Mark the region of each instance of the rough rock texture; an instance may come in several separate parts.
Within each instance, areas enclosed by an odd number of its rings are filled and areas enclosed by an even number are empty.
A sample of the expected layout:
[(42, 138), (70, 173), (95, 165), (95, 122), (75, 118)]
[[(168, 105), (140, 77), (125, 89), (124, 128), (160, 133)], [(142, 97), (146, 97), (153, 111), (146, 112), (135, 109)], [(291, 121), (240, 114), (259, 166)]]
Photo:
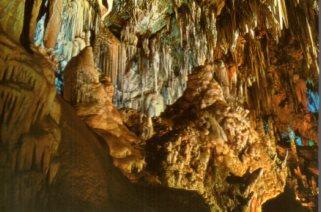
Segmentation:
[(172, 123), (171, 129), (164, 134), (156, 135), (147, 141), (150, 155), (148, 162), (152, 171), (156, 171), (159, 175), (162, 183), (175, 188), (184, 188), (190, 190), (194, 190), (203, 195), (214, 211), (251, 210), (259, 210), (264, 202), (276, 196), (283, 191), (286, 181), (287, 174), (286, 161), (282, 162), (277, 158), (276, 149), (270, 142), (259, 137), (257, 132), (253, 128), (248, 117), (248, 112), (240, 107), (234, 108), (229, 106), (224, 97), (222, 88), (214, 78), (214, 73), (220, 68), (216, 66), (206, 66), (193, 71), (189, 78), (186, 90), (181, 98), (174, 104), (167, 108), (160, 118)]
[(155, 132), (153, 128), (153, 122), (152, 117), (149, 116), (137, 111), (137, 110), (129, 108), (123, 108), (118, 111), (122, 114), (122, 119), (124, 123), (130, 130), (130, 131), (134, 133), (144, 141), (145, 141), (153, 136)]
[(51, 0), (53, 1), (49, 1), (49, 8), (48, 19), (47, 28), (45, 32), (44, 39), (44, 44), (46, 48), (54, 48), (56, 44), (61, 25), (62, 14), (63, 6), (63, 1), (61, 0)]
[[(0, 135), (1, 135), (0, 162), (1, 166), (0, 170), (1, 185), (0, 208), (8, 210), (17, 204), (20, 207), (41, 207), (45, 204), (46, 186), (51, 184), (55, 177), (59, 168), (59, 163), (56, 161), (58, 148), (61, 141), (61, 130), (59, 126), (61, 114), (60, 106), (55, 98), (56, 93), (54, 85), (54, 74), (52, 70), (53, 65), (48, 62), (43, 56), (36, 54), (32, 56), (1, 33), (0, 44), (1, 51), (0, 58), (1, 67), (0, 70), (1, 81), (0, 85), (1, 97), (0, 105), (1, 111), (1, 124)], [(44, 202), (37, 202), (37, 199), (44, 199)]]
[[(312, 110), (313, 103), (311, 95), (316, 89), (313, 78), (314, 73), (300, 71), (300, 67), (304, 67), (305, 62), (302, 50), (298, 49), (299, 41), (293, 36), (288, 34), (284, 39), (287, 40), (287, 45), (283, 40), (278, 48), (274, 46), (270, 48), (270, 65), (267, 77), (267, 97), (263, 97), (261, 93), (257, 93), (252, 89), (252, 95), (256, 96), (261, 102), (250, 102), (249, 108), (257, 110), (257, 115), (264, 114), (266, 126), (264, 130), (269, 132), (273, 129), (278, 151), (281, 157), (285, 157), (287, 151), (289, 151), (289, 161), (290, 173), (289, 182), (295, 191), (296, 199), (300, 201), (303, 205), (309, 208), (314, 208), (316, 205), (316, 197), (318, 193), (316, 186), (317, 170), (317, 150), (318, 146), (317, 129), (317, 122), (318, 116), (317, 112)], [(289, 135), (284, 137), (284, 133)]]
[(196, 193), (159, 187), (150, 187), (131, 184), (112, 164), (111, 160), (106, 152), (107, 147), (103, 138), (98, 139), (96, 134), (89, 129), (77, 116), (73, 108), (58, 96), (55, 95), (54, 82), (54, 71), (53, 66), (47, 58), (36, 53), (30, 54), (18, 44), (14, 43), (4, 34), (0, 33), (0, 59), (1, 63), (0, 70), (1, 79), (0, 84), (1, 99), (0, 104), (0, 118), (1, 122), (0, 135), (0, 187), (1, 191), (0, 198), (0, 211), (45, 211), (49, 210), (56, 211), (151, 211), (174, 211), (178, 210), (185, 211), (209, 211), (208, 207)]
[[(113, 12), (104, 20), (108, 33), (112, 32), (115, 35), (104, 38), (110, 43), (103, 48), (115, 54), (100, 54), (98, 49), (95, 54), (104, 55), (105, 59), (98, 60), (97, 65), (106, 61), (113, 66), (100, 66), (102, 72), (114, 79), (115, 92), (114, 103), (120, 108), (132, 108), (151, 117), (158, 116), (162, 110), (166, 110), (166, 105), (172, 105), (183, 93), (186, 87), (189, 74), (203, 65), (215, 65), (220, 67), (216, 72), (217, 81), (222, 88), (225, 100), (232, 108), (242, 107), (250, 111), (249, 116), (251, 127), (257, 131), (259, 138), (267, 141), (276, 147), (280, 158), (284, 159), (289, 151), (289, 175), (288, 182), (296, 197), (305, 207), (315, 209), (318, 190), (315, 185), (318, 174), (317, 161), (317, 124), (320, 102), (317, 94), (319, 69), (317, 61), (318, 49), (318, 18), (319, 8), (316, 1), (269, 1), (187, 1), (183, 0), (175, 1), (146, 1), (115, 1)], [(167, 123), (158, 127), (150, 125), (145, 128), (150, 132), (159, 134), (166, 133), (170, 127)], [(143, 126), (141, 121), (136, 129)], [(108, 55), (119, 55), (114, 57)]]
[[(263, 81), (265, 70), (269, 67), (268, 54), (265, 49), (270, 43), (277, 42), (281, 39), (285, 31), (291, 31), (300, 41), (301, 48), (304, 52), (305, 68), (308, 69), (312, 68), (314, 73), (318, 73), (316, 48), (316, 20), (318, 9), (315, 1), (305, 2), (287, 1), (242, 1), (235, 3), (228, 1), (171, 1), (165, 0), (161, 1), (153, 0), (147, 2), (138, 0), (120, 1), (115, 3), (113, 12), (106, 18), (105, 23), (118, 38), (119, 46), (115, 53), (118, 57), (108, 57), (109, 63), (118, 64), (111, 73), (112, 78), (118, 78), (115, 84), (116, 106), (133, 108), (143, 112), (148, 112), (151, 116), (160, 115), (148, 111), (149, 107), (155, 108), (160, 107), (159, 104), (170, 105), (181, 96), (186, 86), (187, 76), (195, 67), (219, 60), (238, 70), (241, 65), (245, 68), (241, 71), (243, 75), (244, 81), (252, 79), (259, 81)], [(158, 100), (150, 105), (149, 100), (149, 95), (155, 95)], [(303, 26), (297, 29), (298, 25)], [(103, 68), (103, 72), (107, 71)]]
[[(317, 79), (319, 74), (317, 59), (319, 50), (317, 20), (319, 9), (316, 0), (238, 0), (125, 0), (1, 0), (0, 5), (0, 180), (0, 211), (76, 210), (93, 211), (208, 211), (210, 206), (212, 211), (253, 211), (270, 210), (317, 210), (316, 198), (319, 192), (316, 181), (319, 173), (317, 165), (317, 126), (320, 104)], [(56, 94), (54, 85), (63, 99)]]
[(76, 210), (87, 211), (167, 211), (209, 211), (208, 207), (200, 197), (195, 193), (179, 190), (158, 187), (144, 186), (133, 184), (117, 169), (113, 165), (112, 159), (106, 153), (107, 146), (106, 146), (104, 138), (97, 138), (97, 134), (93, 133), (77, 116), (73, 108), (61, 99), (60, 103), (63, 110), (61, 124), (62, 134), (62, 141), (59, 152), (60, 169), (54, 182), (50, 188), (48, 205), (44, 208), (56, 211)]
[(119, 168), (128, 176), (132, 178), (135, 177), (129, 175), (139, 173), (143, 168), (145, 164), (141, 149), (139, 149), (140, 139), (127, 129), (123, 122), (119, 113), (112, 103), (113, 87), (110, 81), (107, 77), (101, 77), (101, 83), (99, 77), (99, 72), (95, 67), (93, 55), (91, 47), (87, 47), (76, 57), (71, 60), (64, 73), (65, 86), (64, 93), (64, 98), (74, 106), (78, 115), (86, 122), (89, 127), (93, 129), (104, 138), (109, 147), (109, 153), (114, 159), (114, 165)]

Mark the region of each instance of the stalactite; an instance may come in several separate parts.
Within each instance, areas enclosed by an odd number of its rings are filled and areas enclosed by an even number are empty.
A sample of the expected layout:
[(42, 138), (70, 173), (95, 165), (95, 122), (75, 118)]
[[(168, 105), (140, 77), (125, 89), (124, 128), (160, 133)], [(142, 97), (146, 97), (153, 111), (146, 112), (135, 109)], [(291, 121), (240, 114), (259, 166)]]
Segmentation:
[(58, 0), (56, 1), (46, 1), (45, 6), (50, 7), (40, 19), (37, 24), (34, 37), (34, 45), (39, 48), (39, 51), (44, 52), (52, 51), (54, 56), (54, 60), (58, 62), (58, 66), (56, 83), (58, 91), (62, 93), (62, 84), (60, 75), (71, 58), (79, 54), (80, 51), (90, 44), (90, 38), (93, 32), (97, 35), (99, 28), (99, 18), (97, 15), (95, 4), (86, 0)]
[[(305, 26), (298, 29), (300, 37), (307, 41), (311, 45), (305, 46), (304, 54), (309, 64), (316, 63), (315, 33), (311, 27), (311, 15), (307, 14), (305, 7), (311, 8), (311, 3), (306, 3), (280, 0), (228, 2), (220, 2), (208, 4), (201, 1), (183, 1), (177, 0), (165, 3), (156, 1), (150, 4), (137, 0), (127, 3), (133, 6), (132, 17), (128, 18), (120, 33), (121, 50), (118, 59), (118, 69), (112, 73), (117, 73), (117, 82), (113, 81), (115, 88), (115, 93), (118, 107), (123, 107), (130, 102), (137, 106), (141, 98), (151, 92), (155, 92), (163, 96), (166, 104), (172, 104), (181, 94), (185, 90), (187, 76), (195, 67), (212, 63), (221, 58), (232, 54), (232, 63), (236, 64), (236, 70), (241, 66), (245, 66), (247, 71), (243, 74), (245, 78), (251, 78), (250, 82), (254, 82), (260, 87), (265, 87), (260, 98), (263, 102), (259, 100), (258, 104), (264, 104), (259, 108), (263, 108), (269, 101), (269, 94), (266, 88), (266, 72), (270, 64), (268, 53), (264, 54), (266, 47), (261, 44), (265, 39), (278, 42), (283, 32), (298, 19), (294, 13), (303, 11), (307, 18), (299, 18), (306, 21), (302, 23), (295, 23), (296, 26)], [(141, 93), (136, 95), (132, 85), (124, 85), (130, 82), (140, 86)], [(243, 93), (246, 101), (247, 86), (242, 84), (238, 90)], [(152, 65), (147, 67), (144, 63), (137, 66), (137, 61), (143, 61)], [(144, 79), (151, 83), (146, 83), (138, 74), (143, 74)], [(142, 50), (146, 54), (137, 54)]]
[[(49, 111), (46, 96), (52, 101), (55, 92), (52, 84), (49, 91), (43, 82), (55, 83), (59, 93), (72, 104), (76, 104), (75, 110), (97, 134), (110, 133), (117, 137), (105, 139), (110, 148), (110, 154), (114, 160), (114, 164), (127, 173), (131, 173), (135, 158), (126, 156), (131, 150), (125, 148), (132, 138), (115, 106), (124, 110), (131, 109), (140, 116), (138, 123), (143, 129), (136, 147), (150, 143), (157, 149), (149, 154), (160, 151), (163, 155), (156, 160), (165, 171), (159, 182), (173, 187), (196, 190), (211, 204), (220, 208), (240, 210), (239, 205), (245, 208), (260, 206), (267, 200), (278, 194), (285, 184), (286, 164), (289, 155), (289, 180), (297, 198), (308, 207), (312, 208), (317, 194), (315, 179), (318, 174), (313, 156), (302, 152), (314, 151), (318, 145), (316, 130), (320, 100), (317, 95), (318, 60), (317, 17), (319, 9), (315, 0), (306, 1), (292, 0), (148, 0), (34, 0), (32, 8), (27, 7), (30, 1), (4, 0), (0, 3), (0, 44), (5, 51), (0, 58), (1, 78), (7, 88), (0, 92), (3, 100), (0, 111), (5, 111), (0, 119), (3, 123), (0, 134), (6, 151), (19, 147), (17, 151), (12, 153), (14, 160), (9, 165), (21, 172), (36, 168), (49, 177), (49, 184), (54, 183), (53, 179), (57, 172), (56, 164), (51, 161), (51, 154), (43, 145), (54, 140), (60, 141), (60, 136), (46, 132), (44, 137), (24, 135), (29, 129), (37, 128), (44, 118), (56, 120), (60, 115), (51, 115), (57, 111)], [(237, 179), (243, 183), (226, 182), (227, 189), (220, 190), (213, 179), (224, 173), (224, 180), (215, 179), (220, 182)], [(124, 134), (124, 148), (116, 144)], [(30, 108), (31, 116), (21, 112), (26, 106)], [(138, 170), (143, 169), (143, 161), (136, 161)], [(276, 153), (285, 158), (285, 162), (278, 162)], [(23, 55), (9, 55), (5, 54), (16, 51)], [(17, 66), (17, 62), (27, 66), (21, 69)], [(47, 62), (46, 67), (32, 67)], [(23, 96), (36, 98), (28, 102)], [(267, 185), (264, 181), (271, 182), (277, 187)], [(26, 123), (19, 123), (25, 117)], [(283, 169), (281, 179), (277, 178)], [(62, 80), (67, 81), (64, 88)], [(19, 42), (23, 47), (20, 51)], [(20, 124), (22, 129), (16, 128)]]
[(38, 22), (36, 26), (34, 41), (35, 45), (40, 46), (42, 46), (43, 48), (44, 44), (43, 43), (45, 23), (46, 15), (43, 15)]

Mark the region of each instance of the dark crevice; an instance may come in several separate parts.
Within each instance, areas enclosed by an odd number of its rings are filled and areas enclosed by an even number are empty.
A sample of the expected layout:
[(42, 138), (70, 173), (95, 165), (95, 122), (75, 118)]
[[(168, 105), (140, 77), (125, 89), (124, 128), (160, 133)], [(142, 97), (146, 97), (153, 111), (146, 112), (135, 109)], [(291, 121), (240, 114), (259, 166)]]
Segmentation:
[(24, 19), (23, 27), (22, 32), (20, 37), (20, 41), (24, 48), (31, 54), (32, 54), (32, 49), (31, 51), (30, 45), (32, 41), (29, 40), (30, 26), (30, 22), (32, 14), (32, 9), (34, 4), (34, 0), (26, 0), (25, 2)]

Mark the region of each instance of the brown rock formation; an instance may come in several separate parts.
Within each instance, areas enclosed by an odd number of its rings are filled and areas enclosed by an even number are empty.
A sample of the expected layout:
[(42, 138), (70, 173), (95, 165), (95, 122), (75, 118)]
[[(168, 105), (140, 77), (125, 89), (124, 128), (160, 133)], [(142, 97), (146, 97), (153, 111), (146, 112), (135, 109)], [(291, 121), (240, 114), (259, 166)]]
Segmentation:
[(16, 204), (20, 207), (35, 207), (35, 205), (41, 207), (42, 203), (36, 203), (37, 199), (45, 199), (46, 191), (45, 184), (51, 184), (55, 177), (59, 168), (59, 163), (56, 161), (58, 148), (61, 141), (60, 116), (60, 106), (55, 99), (55, 89), (53, 83), (54, 75), (52, 70), (53, 66), (42, 56), (37, 54), (31, 55), (2, 34), (1, 35), (0, 44), (2, 51), (0, 55), (0, 63), (2, 64), (0, 69), (1, 81), (0, 85), (1, 97), (1, 127), (0, 131), (1, 137), (1, 146), (0, 150), (1, 154), (1, 187), (2, 193), (0, 199), (1, 208), (8, 210)]
[(127, 129), (122, 120), (120, 114), (112, 104), (113, 86), (108, 78), (102, 78), (102, 84), (99, 80), (99, 73), (95, 66), (91, 47), (87, 47), (76, 57), (72, 59), (66, 68), (64, 76), (65, 81), (64, 98), (74, 106), (79, 116), (86, 122), (88, 126), (95, 130), (98, 134), (102, 136), (109, 147), (109, 153), (114, 159), (114, 165), (122, 170), (125, 175), (132, 179), (144, 168), (144, 158), (142, 154), (142, 150), (139, 149), (140, 139)]
[(50, 48), (54, 48), (56, 44), (58, 36), (58, 34), (60, 31), (62, 14), (63, 6), (63, 1), (61, 0), (53, 0), (49, 1), (49, 8), (48, 19), (47, 28), (44, 37), (44, 43), (45, 47)]
[(208, 1), (196, 0), (131, 0), (123, 1), (103, 0), (0, 0), (0, 211), (219, 211), (304, 210), (316, 211), (319, 191), (316, 182), (319, 175), (317, 156), (317, 126), (320, 101), (316, 93), (318, 86), (318, 6), (316, 0), (303, 1), (289, 0)]
[[(1, 33), (0, 46), (2, 50), (0, 57), (1, 61), (0, 74), (1, 78), (0, 85), (1, 98), (0, 105), (1, 109), (0, 116), (1, 123), (0, 134), (0, 187), (1, 191), (0, 198), (0, 205), (1, 211), (41, 211), (48, 210), (61, 211), (72, 210), (95, 211), (161, 211), (165, 209), (171, 211), (177, 210), (186, 211), (208, 211), (207, 207), (199, 196), (194, 193), (157, 187), (148, 187), (131, 184), (119, 171), (114, 168), (106, 150), (106, 144), (100, 142), (107, 138), (112, 140), (112, 136), (98, 138), (77, 116), (74, 110), (59, 97), (55, 95), (55, 90), (53, 84), (53, 68), (46, 58), (35, 53), (30, 54)], [(120, 141), (116, 137), (114, 142)]]
[[(248, 116), (248, 112), (240, 107), (233, 108), (229, 106), (224, 97), (222, 89), (213, 77), (219, 67), (205, 66), (196, 70), (190, 75), (186, 90), (182, 97), (162, 114), (161, 119), (172, 119), (172, 129), (163, 134), (155, 136), (146, 143), (150, 146), (149, 152), (153, 152), (149, 157), (148, 164), (152, 164), (149, 168), (159, 174), (162, 183), (170, 187), (195, 190), (202, 195), (215, 211), (243, 210), (252, 211), (252, 207), (259, 211), (263, 203), (281, 193), (285, 186), (287, 174), (286, 162), (282, 162), (278, 159), (275, 147), (268, 141), (259, 138), (258, 134), (253, 128)], [(158, 169), (159, 165), (163, 168)]]

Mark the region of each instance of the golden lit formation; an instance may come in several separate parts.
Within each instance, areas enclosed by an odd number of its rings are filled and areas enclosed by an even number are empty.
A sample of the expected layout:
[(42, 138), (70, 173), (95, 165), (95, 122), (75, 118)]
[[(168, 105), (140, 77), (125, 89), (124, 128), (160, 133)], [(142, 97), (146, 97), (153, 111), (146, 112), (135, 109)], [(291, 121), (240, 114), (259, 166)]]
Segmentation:
[(318, 19), (319, 9), (317, 0), (83, 0), (0, 0), (0, 211), (179, 211), (244, 211), (248, 212), (303, 211), (318, 211), (318, 125), (320, 102), (318, 91), (319, 65)]

